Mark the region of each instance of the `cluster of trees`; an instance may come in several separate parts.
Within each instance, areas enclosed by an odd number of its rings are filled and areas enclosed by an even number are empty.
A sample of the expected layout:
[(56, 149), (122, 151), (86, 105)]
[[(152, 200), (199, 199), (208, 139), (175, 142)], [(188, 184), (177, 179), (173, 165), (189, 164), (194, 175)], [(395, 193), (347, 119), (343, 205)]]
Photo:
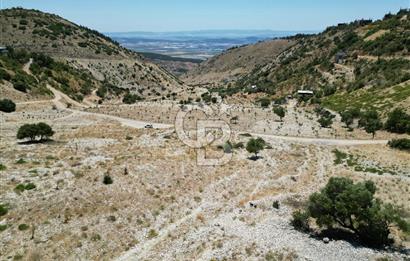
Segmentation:
[(37, 82), (35, 78), (21, 70), (21, 66), (28, 62), (32, 54), (24, 50), (16, 50), (10, 47), (8, 47), (7, 55), (0, 56), (3, 63), (3, 67), (15, 72), (15, 74), (11, 75), (4, 70), (0, 69), (0, 80), (5, 80), (11, 82), (16, 90), (23, 92), (27, 92), (27, 90), (31, 89), (31, 86), (34, 86)]
[(371, 86), (380, 88), (384, 88), (388, 87), (393, 86), (406, 81), (410, 79), (410, 75), (409, 71), (410, 67), (410, 61), (403, 59), (392, 59), (390, 60), (380, 59), (375, 62), (371, 62), (363, 60), (356, 62), (354, 71), (355, 75), (355, 81), (351, 82), (347, 87), (349, 91), (353, 91), (364, 87), (365, 86)]
[[(203, 93), (201, 96), (201, 98), (199, 98), (195, 101), (200, 102), (201, 100), (205, 103), (210, 104), (208, 103), (212, 103), (216, 104), (218, 102), (218, 98), (216, 97), (212, 97), (212, 96), (208, 91), (207, 93)], [(221, 96), (222, 98), (225, 96)], [(188, 98), (188, 100), (190, 99), (192, 98)]]
[(138, 101), (142, 100), (143, 99), (139, 96), (135, 94), (128, 93), (124, 96), (123, 101), (123, 103), (128, 104), (133, 104)]
[(335, 115), (334, 115), (328, 111), (321, 107), (319, 107), (315, 110), (319, 117), (318, 121), (322, 128), (328, 128), (333, 124), (333, 120), (335, 117)]
[(362, 243), (374, 247), (382, 247), (390, 244), (389, 233), (390, 235), (392, 224), (404, 231), (409, 231), (410, 228), (408, 223), (400, 217), (399, 213), (395, 207), (389, 204), (385, 204), (374, 196), (377, 188), (373, 182), (369, 181), (355, 183), (350, 179), (342, 177), (333, 177), (321, 191), (313, 194), (309, 198), (308, 205), (306, 209), (302, 211), (297, 211), (293, 213), (293, 219), (290, 223), (297, 229), (306, 232), (310, 231), (309, 221), (312, 220), (321, 228), (334, 229), (340, 229), (350, 232), (361, 240)]
[(114, 85), (107, 82), (103, 82), (101, 86), (97, 89), (96, 95), (100, 97), (101, 99), (105, 99), (107, 95), (112, 94), (113, 94), (116, 96), (118, 96), (127, 91), (127, 90), (118, 87)]
[(8, 99), (4, 99), (0, 100), (0, 111), (7, 113), (10, 113), (15, 111), (16, 109), (16, 105), (12, 100)]
[(346, 127), (350, 128), (353, 123), (355, 119), (359, 119), (359, 127), (363, 127), (368, 133), (375, 135), (376, 131), (383, 129), (383, 128), (388, 131), (394, 133), (402, 134), (406, 133), (410, 134), (410, 115), (400, 108), (396, 108), (391, 112), (388, 115), (387, 121), (383, 124), (379, 114), (374, 110), (370, 110), (362, 113), (359, 109), (349, 109), (341, 113), (342, 122), (346, 123)]
[(26, 124), (20, 127), (17, 133), (17, 139), (18, 139), (22, 140), (27, 139), (31, 142), (37, 141), (42, 142), (46, 141), (51, 137), (53, 136), (55, 132), (53, 130), (48, 124), (44, 123), (40, 122), (42, 123), (32, 124)]
[[(80, 101), (83, 99), (83, 95), (87, 95), (91, 93), (94, 83), (92, 76), (87, 72), (83, 70), (77, 69), (65, 63), (57, 61), (46, 55), (38, 53), (31, 53), (24, 50), (9, 48), (7, 55), (0, 56), (3, 67), (8, 70), (0, 69), (0, 81), (5, 80), (11, 82), (16, 90), (23, 92), (28, 92), (29, 90), (37, 94), (43, 95), (50, 94), (49, 90), (45, 87), (45, 83), (51, 79), (54, 80), (60, 84), (59, 89), (71, 97)], [(22, 70), (23, 65), (27, 63), (31, 57), (33, 60), (30, 69), (34, 76), (28, 74)], [(81, 86), (80, 93), (78, 93), (77, 86)], [(15, 72), (12, 76), (7, 70)], [(71, 84), (72, 80), (76, 82), (76, 84)]]
[(385, 129), (390, 132), (395, 133), (403, 134), (405, 133), (410, 134), (410, 115), (406, 113), (403, 109), (399, 108), (396, 108), (396, 109), (389, 113), (388, 118), (385, 124)]

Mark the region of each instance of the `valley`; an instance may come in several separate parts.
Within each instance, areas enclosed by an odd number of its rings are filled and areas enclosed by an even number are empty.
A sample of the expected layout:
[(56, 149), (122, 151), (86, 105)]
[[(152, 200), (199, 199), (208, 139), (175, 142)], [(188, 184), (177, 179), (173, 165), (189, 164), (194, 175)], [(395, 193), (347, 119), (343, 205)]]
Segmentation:
[[(4, 38), (0, 44), (8, 47), (0, 56), (0, 260), (314, 260), (408, 260), (410, 256), (410, 154), (407, 146), (410, 136), (410, 93), (408, 53), (409, 13), (407, 9), (378, 21), (359, 21), (333, 27), (315, 35), (296, 35), (228, 49), (204, 61), (131, 51), (106, 36), (55, 15), (21, 8), (0, 10)], [(375, 246), (366, 241), (361, 229), (370, 234), (385, 235), (390, 242)], [(337, 215), (313, 216), (330, 206), (335, 213), (358, 211), (342, 220)], [(349, 192), (336, 196), (337, 206), (323, 196), (325, 192), (338, 193), (345, 188)], [(343, 189), (329, 186), (335, 180), (359, 185), (343, 184)], [(306, 210), (311, 216), (298, 220), (296, 213)], [(230, 160), (224, 164), (209, 163), (227, 156)], [(199, 146), (191, 145), (205, 137), (206, 141)], [(314, 199), (328, 202), (315, 207)], [(199, 160), (204, 152), (205, 162)]]

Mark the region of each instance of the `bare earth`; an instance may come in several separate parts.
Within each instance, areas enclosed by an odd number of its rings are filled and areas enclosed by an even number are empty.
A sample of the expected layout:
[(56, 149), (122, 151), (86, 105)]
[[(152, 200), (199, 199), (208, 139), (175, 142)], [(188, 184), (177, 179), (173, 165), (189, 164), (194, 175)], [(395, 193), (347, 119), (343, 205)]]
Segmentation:
[[(345, 176), (358, 180), (371, 179), (379, 186), (378, 197), (400, 206), (409, 214), (410, 154), (387, 148), (388, 134), (382, 133), (374, 140), (362, 133), (347, 134), (338, 122), (333, 129), (311, 131), (316, 128), (312, 114), (301, 110), (293, 102), (288, 105), (288, 113), (283, 122), (263, 110), (255, 108), (234, 108), (231, 112), (243, 112), (236, 124), (231, 124), (233, 130), (232, 143), (245, 142), (250, 138), (239, 134), (244, 133), (263, 137), (271, 146), (261, 153), (262, 159), (255, 161), (248, 160), (249, 154), (243, 149), (234, 149), (232, 161), (223, 166), (205, 167), (196, 165), (196, 152), (182, 143), (175, 133), (172, 121), (179, 105), (168, 103), (142, 103), (132, 106), (90, 108), (83, 110), (84, 105), (75, 103), (55, 89), (51, 89), (56, 97), (52, 100), (18, 104), (17, 113), (1, 114), (1, 150), (0, 163), (7, 167), (0, 173), (0, 202), (10, 205), (9, 213), (0, 220), (0, 224), (8, 226), (0, 235), (0, 259), (24, 257), (28, 260), (222, 260), (263, 260), (269, 252), (299, 260), (374, 260), (384, 256), (398, 261), (409, 256), (354, 246), (342, 240), (334, 240), (328, 244), (294, 230), (289, 223), (291, 212), (303, 205), (309, 194), (320, 189), (331, 176)], [(24, 123), (40, 121), (48, 122), (57, 131), (53, 141), (45, 144), (18, 145), (15, 135), (18, 127)], [(335, 165), (332, 151), (336, 148), (357, 157), (360, 165), (384, 169), (386, 173), (381, 175), (357, 171), (347, 164)], [(18, 185), (30, 182), (36, 185), (36, 189), (18, 193), (13, 189)], [(408, 247), (409, 242), (405, 235), (396, 234), (397, 242)], [(241, 118), (255, 114), (255, 124), (248, 126)], [(211, 144), (208, 148), (210, 155), (220, 155), (224, 152)], [(108, 173), (113, 179), (113, 185), (104, 185), (102, 179)], [(273, 209), (272, 202), (279, 200), (280, 209)], [(29, 229), (21, 231), (17, 228), (22, 224), (27, 224)], [(136, 119), (148, 109), (151, 115)], [(226, 105), (219, 105), (218, 110), (226, 112)], [(148, 124), (153, 124), (155, 129), (143, 129)], [(72, 104), (71, 109), (66, 108), (68, 103)], [(261, 120), (270, 120), (270, 125)]]

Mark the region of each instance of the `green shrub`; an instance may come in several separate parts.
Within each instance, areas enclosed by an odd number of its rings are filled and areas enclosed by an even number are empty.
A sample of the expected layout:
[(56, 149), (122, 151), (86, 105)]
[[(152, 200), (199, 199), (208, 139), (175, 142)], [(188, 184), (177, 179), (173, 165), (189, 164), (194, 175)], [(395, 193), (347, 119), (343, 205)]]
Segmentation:
[(36, 188), (36, 185), (32, 183), (27, 183), (29, 184), (19, 184), (15, 187), (15, 191), (18, 192), (24, 192), (26, 190), (32, 190)]
[(260, 99), (259, 98), (259, 102), (261, 106), (261, 107), (266, 108), (270, 106), (271, 102), (272, 102), (270, 98), (265, 97)]
[(143, 100), (139, 96), (135, 94), (128, 93), (124, 96), (123, 101), (126, 104), (133, 104), (137, 101), (140, 100)]
[(205, 93), (201, 95), (202, 99), (205, 103), (207, 103), (211, 102), (212, 97), (211, 96), (208, 92), (206, 93)]
[(228, 141), (223, 145), (223, 149), (224, 153), (225, 153), (229, 154), (232, 153), (233, 146), (231, 142), (229, 141)]
[(401, 150), (408, 151), (410, 152), (410, 139), (402, 138), (404, 139), (394, 139), (390, 141), (389, 141), (388, 145), (392, 148)]
[(292, 216), (291, 225), (297, 230), (303, 232), (307, 232), (310, 230), (309, 223), (309, 215), (307, 212), (303, 212), (299, 210), (294, 212), (293, 211)]
[(20, 127), (17, 133), (17, 139), (28, 139), (31, 141), (35, 141), (38, 137), (40, 138), (39, 142), (46, 141), (55, 133), (49, 125), (45, 123), (39, 123), (37, 124), (26, 124)]
[(350, 110), (343, 111), (341, 114), (341, 121), (345, 123), (347, 128), (349, 128), (352, 123), (353, 123), (354, 119), (358, 118), (360, 115), (360, 110), (356, 109), (348, 109)]
[(15, 189), (15, 192), (19, 193), (24, 192), (25, 188), (25, 185), (23, 184), (19, 184), (15, 187), (14, 191)]
[(32, 190), (36, 188), (36, 185), (32, 183), (29, 183), (25, 185), (25, 190)]
[(78, 46), (82, 48), (85, 48), (89, 45), (88, 44), (87, 42), (80, 42), (79, 41)]
[(333, 120), (335, 117), (334, 115), (329, 112), (329, 111), (324, 109), (324, 108), (319, 107), (315, 110), (319, 117), (318, 122), (321, 126), (323, 128), (328, 128), (333, 124)]
[(107, 87), (105, 85), (101, 85), (103, 86), (99, 87), (96, 93), (98, 97), (99, 96), (101, 98), (105, 98), (106, 95), (108, 91)]
[(110, 185), (113, 184), (113, 178), (112, 180), (111, 176), (107, 175), (105, 175), (103, 179), (103, 183), (106, 185)]
[(27, 163), (23, 158), (19, 158), (21, 159), (17, 160), (15, 164), (23, 164)]
[(9, 81), (12, 79), (11, 75), (6, 71), (0, 68), (0, 81), (4, 80)]
[(3, 171), (7, 169), (7, 167), (5, 165), (1, 164), (0, 165), (0, 171)]
[(8, 113), (13, 112), (16, 110), (16, 104), (11, 100), (7, 99), (3, 99), (1, 100), (0, 101), (0, 111)]
[(323, 128), (329, 128), (333, 123), (333, 119), (331, 118), (325, 117), (323, 116), (319, 118), (318, 122), (321, 126)]
[(5, 231), (8, 227), (8, 225), (6, 224), (2, 225), (0, 225), (0, 232), (1, 232)]
[(18, 227), (18, 228), (20, 231), (24, 231), (29, 229), (29, 225), (25, 224), (20, 224)]
[[(392, 205), (384, 204), (378, 199), (374, 198), (375, 193), (377, 188), (372, 181), (359, 182), (355, 184), (352, 180), (342, 177), (332, 177), (324, 188), (319, 192), (312, 194), (309, 199), (306, 215), (314, 219), (320, 228), (341, 228), (349, 231), (357, 236), (365, 244), (374, 247), (382, 247), (391, 243), (389, 237), (391, 224), (396, 224), (402, 230), (407, 231), (409, 226), (399, 215), (399, 213)], [(307, 217), (299, 213), (295, 217)]]
[(273, 110), (276, 115), (280, 117), (281, 121), (285, 116), (285, 112), (286, 113), (285, 109), (283, 107), (277, 106), (279, 107), (275, 107), (274, 110)]
[(373, 109), (362, 114), (360, 119), (359, 122), (359, 126), (364, 128), (366, 132), (372, 134), (374, 138), (376, 131), (380, 130), (383, 126), (383, 125), (380, 119), (379, 114), (375, 111)]
[(18, 81), (18, 82), (13, 83), (13, 88), (17, 90), (25, 93), (25, 91), (26, 93), (29, 88), (30, 90), (30, 86), (27, 83)]
[(323, 94), (324, 96), (328, 96), (333, 95), (337, 91), (336, 87), (332, 86), (326, 86), (323, 90)]
[(332, 151), (335, 155), (336, 159), (334, 160), (334, 164), (337, 165), (342, 164), (345, 159), (347, 159), (348, 155), (345, 153), (336, 149)]
[(158, 233), (153, 229), (151, 229), (148, 233), (148, 238), (150, 239), (154, 238), (158, 236)]
[(255, 154), (255, 158), (258, 158), (258, 153), (262, 150), (263, 150), (266, 144), (266, 142), (261, 138), (259, 138), (255, 139), (253, 138), (249, 140), (246, 146), (246, 150), (250, 153), (254, 153)]
[(6, 205), (2, 204), (0, 204), (0, 217), (6, 215), (8, 213), (8, 209)]
[(20, 25), (28, 25), (28, 21), (24, 19), (20, 20)]
[(388, 114), (388, 118), (385, 124), (385, 129), (389, 131), (390, 132), (402, 134), (405, 133), (409, 133), (410, 135), (410, 115), (406, 113), (403, 109), (397, 108)]

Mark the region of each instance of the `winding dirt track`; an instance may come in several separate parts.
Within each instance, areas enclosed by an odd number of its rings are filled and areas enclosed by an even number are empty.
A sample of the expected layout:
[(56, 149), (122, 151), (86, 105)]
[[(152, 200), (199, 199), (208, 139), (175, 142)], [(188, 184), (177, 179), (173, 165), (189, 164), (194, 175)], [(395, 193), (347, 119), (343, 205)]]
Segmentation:
[[(155, 123), (140, 121), (114, 116), (103, 114), (81, 111), (82, 110), (68, 109), (67, 106), (60, 100), (64, 100), (69, 103), (78, 107), (82, 108), (86, 108), (86, 106), (75, 101), (66, 95), (48, 85), (47, 87), (52, 91), (54, 95), (54, 99), (50, 101), (52, 101), (58, 109), (64, 110), (68, 110), (72, 112), (71, 116), (92, 116), (100, 118), (118, 121), (121, 125), (133, 128), (141, 129), (148, 125), (152, 125), (154, 129), (160, 129), (173, 128), (175, 125), (167, 124)], [(388, 140), (359, 140), (337, 139), (314, 138), (271, 135), (255, 133), (251, 133), (251, 135), (262, 138), (270, 140), (282, 140), (286, 141), (304, 143), (321, 145), (338, 146), (346, 146), (369, 145), (386, 145), (388, 142)], [(46, 102), (44, 101), (38, 101), (41, 102)]]
[[(103, 114), (88, 112), (67, 108), (67, 105), (61, 101), (64, 100), (72, 105), (82, 108), (87, 108), (87, 106), (72, 99), (65, 94), (48, 85), (47, 88), (54, 94), (54, 99), (51, 100), (58, 109), (63, 110), (68, 110), (72, 112), (71, 116), (77, 115), (78, 116), (92, 116), (107, 119), (118, 121), (121, 125), (133, 128), (141, 129), (148, 125), (152, 125), (156, 129), (174, 128), (174, 125), (166, 124), (145, 122), (114, 116)], [(272, 135), (261, 134), (257, 133), (251, 133), (251, 135), (267, 139), (273, 140), (275, 139), (287, 141), (321, 145), (342, 146), (372, 145), (386, 145), (389, 140), (358, 140), (336, 139), (313, 138)], [(26, 73), (31, 74), (30, 67), (33, 61), (31, 58), (28, 63), (24, 65), (23, 69)], [(38, 101), (19, 103), (20, 104), (41, 103), (50, 102), (50, 100)]]

